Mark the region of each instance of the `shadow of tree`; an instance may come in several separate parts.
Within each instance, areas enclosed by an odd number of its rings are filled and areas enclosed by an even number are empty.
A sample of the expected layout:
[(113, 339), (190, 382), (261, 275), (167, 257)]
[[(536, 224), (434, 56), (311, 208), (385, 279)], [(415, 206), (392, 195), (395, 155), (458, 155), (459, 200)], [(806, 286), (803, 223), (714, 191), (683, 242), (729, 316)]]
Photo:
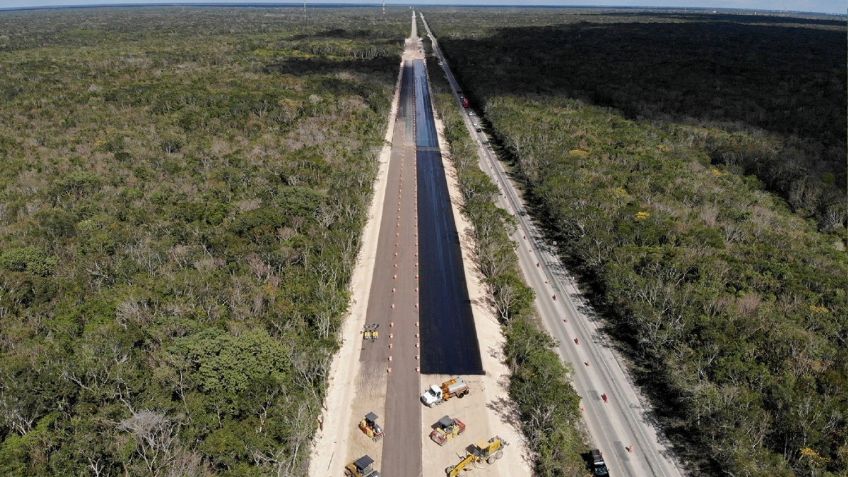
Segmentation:
[(585, 98), (598, 105), (617, 107), (629, 115), (661, 118), (667, 115), (722, 121), (736, 121), (776, 132), (810, 136), (836, 143), (845, 143), (845, 74), (836, 74), (844, 68), (845, 51), (844, 31), (746, 24), (734, 21), (694, 22), (687, 23), (581, 23), (542, 27), (525, 27), (501, 29), (484, 38), (447, 38), (441, 41), (461, 83), (478, 85), (466, 93), (475, 103), (482, 104), (491, 96), (522, 94), (552, 94)]
[[(522, 429), (519, 413), (514, 404), (510, 399), (504, 397), (500, 397), (486, 404), (487, 408), (491, 410), (497, 415), (501, 422), (518, 430)], [(525, 462), (532, 468), (535, 464), (534, 460), (528, 449), (527, 451), (522, 453), (521, 458)]]

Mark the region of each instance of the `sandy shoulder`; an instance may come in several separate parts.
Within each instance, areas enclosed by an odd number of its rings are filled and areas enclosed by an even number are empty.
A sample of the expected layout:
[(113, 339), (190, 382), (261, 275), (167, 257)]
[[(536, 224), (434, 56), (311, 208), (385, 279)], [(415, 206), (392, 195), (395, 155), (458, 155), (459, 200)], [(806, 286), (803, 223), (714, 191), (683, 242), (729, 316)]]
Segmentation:
[(310, 454), (308, 476), (324, 476), (343, 475), (350, 447), (351, 423), (359, 420), (360, 416), (354, 416), (352, 406), (359, 391), (360, 364), (359, 353), (361, 342), (360, 331), (364, 326), (375, 263), (391, 152), (391, 147), (399, 99), (401, 68), (399, 72), (384, 139), (384, 145), (378, 157), (378, 172), (374, 184), (367, 222), (363, 230), (362, 243), (352, 275), (350, 284), (351, 304), (341, 331), (342, 345), (334, 357), (329, 374), (327, 395), (320, 421), (319, 430), (314, 437)]

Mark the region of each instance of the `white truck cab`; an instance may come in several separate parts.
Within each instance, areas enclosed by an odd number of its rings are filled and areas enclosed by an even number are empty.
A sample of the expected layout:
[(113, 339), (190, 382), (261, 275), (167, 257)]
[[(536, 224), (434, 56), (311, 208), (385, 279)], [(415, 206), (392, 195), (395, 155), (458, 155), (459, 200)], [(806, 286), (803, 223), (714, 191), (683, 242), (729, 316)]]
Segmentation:
[(435, 385), (431, 385), (421, 396), (421, 401), (425, 406), (431, 407), (442, 402), (443, 400), (443, 394), (442, 390), (439, 386)]

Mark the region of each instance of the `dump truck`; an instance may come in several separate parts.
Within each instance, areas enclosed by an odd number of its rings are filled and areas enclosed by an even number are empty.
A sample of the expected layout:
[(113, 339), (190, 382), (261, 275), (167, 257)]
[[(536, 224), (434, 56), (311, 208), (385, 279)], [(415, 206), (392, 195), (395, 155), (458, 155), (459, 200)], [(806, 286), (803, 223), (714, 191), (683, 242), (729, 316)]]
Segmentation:
[(345, 469), (345, 477), (380, 477), (379, 472), (373, 468), (374, 460), (367, 455), (362, 456), (362, 457), (347, 465)]
[(361, 431), (375, 442), (379, 441), (383, 436), (383, 430), (377, 423), (378, 416), (372, 412), (368, 412), (359, 423), (359, 428)]
[(455, 377), (442, 383), (441, 386), (432, 385), (426, 390), (422, 394), (420, 398), (423, 404), (429, 407), (440, 404), (445, 401), (453, 397), (461, 398), (470, 392), (469, 388), (464, 382), (461, 377)]
[(466, 455), (455, 465), (446, 468), (445, 472), (448, 477), (456, 477), (466, 470), (472, 470), (471, 466), (484, 462), (490, 465), (503, 456), (503, 448), (509, 444), (497, 435), (485, 442), (470, 445), (466, 449)]
[(429, 437), (436, 443), (441, 446), (445, 444), (449, 440), (463, 433), (466, 427), (462, 421), (456, 418), (452, 418), (446, 415), (444, 416), (435, 423)]
[(600, 450), (596, 449), (592, 449), (590, 452), (590, 455), (592, 463), (592, 471), (594, 476), (601, 477), (607, 477), (609, 473)]

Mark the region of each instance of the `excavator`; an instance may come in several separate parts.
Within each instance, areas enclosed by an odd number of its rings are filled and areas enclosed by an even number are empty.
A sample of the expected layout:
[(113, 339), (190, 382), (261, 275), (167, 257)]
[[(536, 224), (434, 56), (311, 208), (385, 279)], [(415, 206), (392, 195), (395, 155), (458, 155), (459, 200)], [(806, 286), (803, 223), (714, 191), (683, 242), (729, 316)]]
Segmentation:
[(466, 454), (458, 464), (447, 467), (445, 470), (447, 477), (457, 477), (464, 471), (468, 471), (472, 470), (472, 465), (478, 464), (485, 462), (490, 465), (503, 456), (503, 448), (509, 444), (499, 436), (496, 435), (487, 441), (470, 445), (466, 449)]

